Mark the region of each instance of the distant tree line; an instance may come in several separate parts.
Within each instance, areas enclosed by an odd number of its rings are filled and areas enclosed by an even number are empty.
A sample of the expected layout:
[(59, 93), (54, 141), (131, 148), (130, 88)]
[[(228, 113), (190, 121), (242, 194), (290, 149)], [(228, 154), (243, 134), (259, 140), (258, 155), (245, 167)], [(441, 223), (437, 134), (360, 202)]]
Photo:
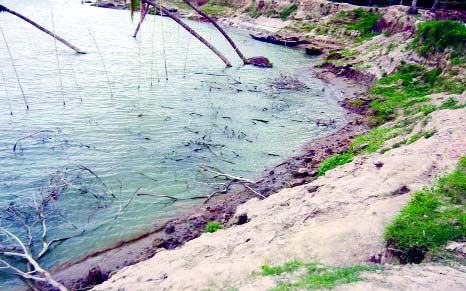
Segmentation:
[(462, 10), (466, 10), (466, 1), (462, 0), (330, 0), (334, 2), (344, 3), (348, 3), (361, 6), (377, 6), (381, 7), (385, 6), (396, 5), (417, 6), (418, 8), (437, 9), (445, 9)]

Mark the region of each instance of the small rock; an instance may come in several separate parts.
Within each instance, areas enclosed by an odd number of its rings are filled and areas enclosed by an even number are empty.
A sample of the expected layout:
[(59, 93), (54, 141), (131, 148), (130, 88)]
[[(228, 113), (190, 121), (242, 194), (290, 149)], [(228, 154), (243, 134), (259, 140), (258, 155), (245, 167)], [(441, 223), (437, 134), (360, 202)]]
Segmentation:
[(172, 224), (168, 224), (165, 228), (165, 233), (170, 234), (175, 232), (175, 226)]
[(294, 187), (302, 185), (306, 183), (306, 180), (301, 178), (302, 179), (294, 179), (289, 182), (289, 186), (292, 187)]
[(410, 190), (406, 185), (402, 185), (404, 186), (400, 187), (400, 189), (398, 189), (398, 191), (399, 195), (403, 195), (410, 192)]
[(374, 164), (376, 168), (381, 169), (379, 168), (383, 167), (384, 163), (379, 161), (377, 162), (374, 163)]
[(153, 242), (152, 244), (154, 246), (152, 247), (161, 248), (164, 246), (165, 242), (165, 240), (161, 238), (156, 238)]
[(309, 174), (309, 173), (307, 168), (299, 168), (297, 171), (293, 172), (293, 176), (297, 178), (302, 178), (310, 175)]
[(305, 52), (307, 55), (318, 56), (316, 55), (321, 55), (323, 53), (323, 49), (321, 47), (317, 46), (308, 46), (306, 47), (305, 48)]
[(102, 272), (99, 266), (93, 266), (89, 271), (87, 278), (87, 283), (92, 286), (103, 283), (106, 279), (106, 277)]
[(315, 177), (318, 176), (318, 172), (319, 171), (315, 170), (309, 173), (310, 178), (311, 177)]
[(240, 214), (238, 217), (237, 223), (235, 224), (240, 225), (247, 223), (249, 221), (248, 218), (247, 213), (242, 213), (244, 214)]
[(319, 186), (318, 186), (312, 185), (314, 186), (310, 186), (305, 189), (310, 193), (313, 193), (317, 191), (319, 188)]

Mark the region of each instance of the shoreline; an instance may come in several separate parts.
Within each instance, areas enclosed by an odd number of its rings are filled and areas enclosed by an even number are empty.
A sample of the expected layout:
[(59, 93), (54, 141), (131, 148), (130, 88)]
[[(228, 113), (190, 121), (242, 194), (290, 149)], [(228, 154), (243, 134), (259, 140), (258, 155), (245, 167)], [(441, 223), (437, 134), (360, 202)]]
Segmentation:
[[(319, 183), (317, 169), (321, 162), (334, 154), (346, 152), (352, 138), (368, 132), (370, 128), (364, 121), (369, 117), (367, 93), (374, 81), (383, 76), (382, 68), (370, 70), (358, 69), (351, 64), (339, 65), (335, 62), (325, 62), (321, 67), (312, 69), (313, 76), (327, 83), (332, 92), (344, 93), (347, 97), (338, 102), (346, 111), (346, 124), (335, 132), (326, 136), (309, 141), (299, 150), (299, 154), (290, 157), (281, 163), (265, 171), (263, 176), (250, 188), (239, 182), (232, 182), (227, 191), (210, 196), (208, 200), (202, 204), (193, 206), (191, 210), (163, 223), (153, 230), (136, 238), (118, 243), (114, 246), (87, 256), (77, 261), (64, 264), (56, 269), (55, 277), (71, 287), (86, 290), (106, 280), (112, 272), (133, 264), (144, 261), (165, 250), (172, 250), (201, 235), (208, 221), (216, 220), (227, 226), (227, 230), (234, 233), (238, 227), (228, 228), (235, 225), (241, 225), (257, 218), (258, 213), (265, 213), (263, 207), (256, 211), (248, 212), (248, 207), (254, 206), (258, 197), (267, 197), (284, 189), (296, 187), (301, 193), (294, 193), (296, 202), (301, 203), (307, 199), (312, 200), (316, 192), (329, 195), (334, 186)], [(363, 202), (376, 197), (380, 203), (393, 199), (389, 213), (372, 211), (371, 216), (378, 214), (385, 224), (404, 206), (410, 196), (398, 189), (408, 189), (408, 193), (420, 186), (419, 179), (415, 177), (408, 188), (405, 184), (400, 188), (394, 189), (390, 197), (372, 195), (364, 198)], [(399, 172), (398, 168), (404, 165), (402, 160), (394, 162), (388, 157), (373, 156), (366, 161), (367, 157), (357, 159), (358, 166), (364, 164), (368, 174), (372, 173), (374, 165), (380, 167), (393, 163), (393, 167), (383, 167), (392, 171), (388, 178)], [(371, 245), (367, 251), (360, 253), (357, 261), (366, 260), (370, 261), (373, 255), (378, 257), (381, 246), (379, 240), (366, 242)], [(165, 280), (170, 272), (163, 263), (156, 265), (165, 254), (159, 254), (152, 264), (151, 273), (159, 267), (162, 277), (148, 280)], [(219, 20), (224, 25), (245, 29), (245, 26), (227, 17)], [(131, 272), (123, 271), (106, 285), (127, 278)], [(282, 196), (277, 195), (261, 204), (273, 204), (276, 199), (276, 206), (289, 202), (278, 201)], [(304, 222), (315, 213), (319, 213), (321, 205), (317, 202), (319, 206), (306, 215)], [(332, 205), (325, 209), (339, 211), (340, 197), (334, 197), (337, 201), (338, 206)], [(357, 96), (363, 105), (352, 106), (350, 100)], [(338, 180), (341, 176), (337, 174), (323, 179), (335, 179), (335, 185), (340, 186)], [(269, 216), (263, 215), (261, 223), (270, 225)], [(288, 213), (288, 220), (295, 216), (297, 208)], [(349, 208), (358, 208), (350, 196)], [(261, 21), (253, 20), (245, 24), (261, 25)], [(355, 171), (350, 164), (341, 171)], [(251, 228), (250, 236), (257, 231), (250, 224), (245, 224)], [(427, 183), (433, 175), (421, 176)], [(204, 254), (204, 258), (211, 257), (209, 248)], [(399, 183), (407, 183), (401, 174)], [(351, 176), (345, 173), (346, 179), (353, 182)], [(283, 190), (285, 198), (291, 190)], [(224, 258), (224, 249), (217, 252)], [(327, 261), (332, 261), (331, 256), (327, 256)], [(437, 167), (434, 160), (434, 169), (445, 167)], [(253, 199), (244, 206), (241, 204)], [(254, 239), (259, 241), (260, 235)], [(192, 270), (188, 263), (187, 269)], [(183, 260), (189, 260), (187, 255)], [(361, 213), (366, 210), (358, 209)], [(378, 160), (384, 158), (383, 163)], [(306, 198), (309, 193), (312, 197)], [(73, 281), (72, 276), (78, 279)], [(330, 46), (323, 49), (331, 49)], [(309, 183), (309, 185), (297, 187)]]
[(149, 259), (160, 251), (174, 249), (193, 239), (198, 237), (204, 232), (205, 226), (209, 221), (218, 221), (224, 224), (229, 224), (238, 206), (251, 199), (259, 197), (255, 191), (267, 197), (285, 188), (290, 188), (308, 183), (317, 178), (317, 169), (321, 161), (336, 153), (345, 152), (352, 138), (368, 131), (369, 127), (359, 120), (367, 118), (367, 112), (362, 108), (353, 108), (347, 101), (356, 97), (363, 97), (370, 88), (370, 84), (365, 84), (337, 75), (326, 69), (313, 68), (313, 75), (326, 83), (332, 91), (347, 96), (338, 102), (346, 112), (346, 124), (335, 132), (329, 135), (309, 141), (299, 150), (299, 154), (289, 157), (281, 163), (265, 171), (263, 176), (252, 186), (253, 190), (246, 188), (242, 183), (233, 181), (225, 193), (215, 192), (203, 203), (193, 206), (193, 209), (170, 219), (157, 223), (153, 230), (142, 234), (134, 238), (121, 241), (107, 248), (92, 253), (74, 261), (64, 263), (51, 270), (55, 278), (70, 288), (87, 290), (98, 284), (107, 280), (112, 273), (130, 265)]
[[(232, 182), (228, 190), (217, 195), (211, 195), (207, 201), (197, 205), (193, 205), (192, 209), (169, 219), (156, 223), (152, 230), (129, 239), (118, 242), (111, 246), (94, 252), (76, 260), (64, 263), (50, 270), (55, 278), (71, 289), (77, 289), (86, 290), (107, 280), (112, 273), (126, 267), (151, 258), (160, 251), (174, 249), (195, 238), (199, 237), (203, 232), (207, 223), (214, 220), (229, 225), (237, 207), (249, 200), (258, 197), (255, 191), (266, 197), (276, 193), (285, 188), (290, 188), (308, 183), (318, 178), (317, 169), (321, 162), (334, 154), (346, 151), (352, 138), (368, 131), (369, 127), (362, 122), (368, 115), (366, 106), (356, 108), (351, 106), (347, 101), (357, 97), (364, 97), (370, 88), (373, 79), (356, 79), (353, 74), (343, 75), (329, 68), (318, 68), (310, 65), (313, 77), (323, 80), (335, 96), (346, 95), (338, 102), (346, 113), (346, 124), (335, 132), (329, 135), (309, 141), (299, 149), (297, 154), (266, 170), (261, 178), (252, 186), (253, 190), (247, 188), (240, 182)], [(242, 25), (239, 21), (227, 23), (231, 18), (226, 17), (217, 21), (225, 26), (248, 31), (252, 29), (247, 27), (252, 24), (246, 21)], [(265, 23), (262, 27), (264, 31), (273, 32), (280, 27), (269, 26)]]

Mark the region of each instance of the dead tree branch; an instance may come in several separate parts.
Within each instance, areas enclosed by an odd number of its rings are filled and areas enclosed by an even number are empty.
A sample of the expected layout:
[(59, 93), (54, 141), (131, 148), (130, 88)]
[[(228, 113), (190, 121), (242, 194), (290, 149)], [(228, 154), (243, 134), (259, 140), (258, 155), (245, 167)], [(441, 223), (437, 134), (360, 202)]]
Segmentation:
[(85, 52), (81, 50), (53, 32), (50, 31), (28, 18), (22, 15), (17, 12), (10, 9), (2, 5), (0, 5), (0, 13), (2, 12), (6, 12), (11, 14), (29, 23), (41, 31), (51, 36), (76, 52), (80, 54), (85, 54)]

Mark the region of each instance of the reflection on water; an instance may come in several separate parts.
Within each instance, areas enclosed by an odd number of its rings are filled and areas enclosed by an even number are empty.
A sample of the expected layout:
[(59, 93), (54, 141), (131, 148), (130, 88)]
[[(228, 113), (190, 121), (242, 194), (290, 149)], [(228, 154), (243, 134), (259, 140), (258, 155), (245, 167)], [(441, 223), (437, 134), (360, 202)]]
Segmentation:
[[(259, 177), (264, 169), (293, 154), (307, 140), (327, 134), (335, 129), (316, 126), (314, 120), (335, 119), (338, 127), (345, 117), (331, 94), (320, 81), (311, 77), (310, 68), (313, 62), (299, 51), (252, 41), (246, 33), (231, 30), (231, 36), (248, 56), (266, 55), (274, 64), (273, 70), (241, 65), (236, 55), (216, 31), (206, 24), (189, 21), (191, 25), (229, 57), (234, 67), (226, 70), (222, 62), (204, 46), (168, 18), (148, 16), (138, 39), (131, 38), (136, 23), (132, 23), (128, 12), (81, 6), (79, 1), (10, 1), (2, 4), (28, 16), (51, 29), (51, 11), (53, 11), (56, 32), (89, 54), (79, 55), (58, 43), (59, 72), (53, 39), (12, 15), (0, 14), (0, 24), (6, 35), (30, 110), (26, 112), (24, 102), (4, 43), (0, 42), (0, 65), (6, 85), (0, 84), (0, 208), (4, 209), (8, 203), (25, 203), (56, 172), (82, 165), (94, 171), (124, 202), (141, 186), (141, 192), (187, 198), (211, 192), (215, 186), (207, 183), (206, 175), (198, 168), (204, 165), (253, 179)], [(118, 209), (108, 210), (93, 219), (91, 230), (83, 236), (65, 242), (44, 259), (47, 266), (80, 256), (151, 228), (154, 221), (174, 215), (184, 207), (180, 204), (161, 205), (154, 196), (138, 196), (115, 223), (110, 223)], [(297, 79), (309, 88), (298, 91), (281, 89), (273, 84), (281, 75)], [(65, 208), (70, 217), (78, 221), (85, 219), (82, 201), (69, 199)], [(51, 229), (52, 234), (60, 233), (65, 226), (56, 224)], [(101, 52), (101, 56), (89, 32), (95, 37)], [(81, 183), (92, 181), (82, 177)], [(10, 117), (9, 103), (14, 113)]]

